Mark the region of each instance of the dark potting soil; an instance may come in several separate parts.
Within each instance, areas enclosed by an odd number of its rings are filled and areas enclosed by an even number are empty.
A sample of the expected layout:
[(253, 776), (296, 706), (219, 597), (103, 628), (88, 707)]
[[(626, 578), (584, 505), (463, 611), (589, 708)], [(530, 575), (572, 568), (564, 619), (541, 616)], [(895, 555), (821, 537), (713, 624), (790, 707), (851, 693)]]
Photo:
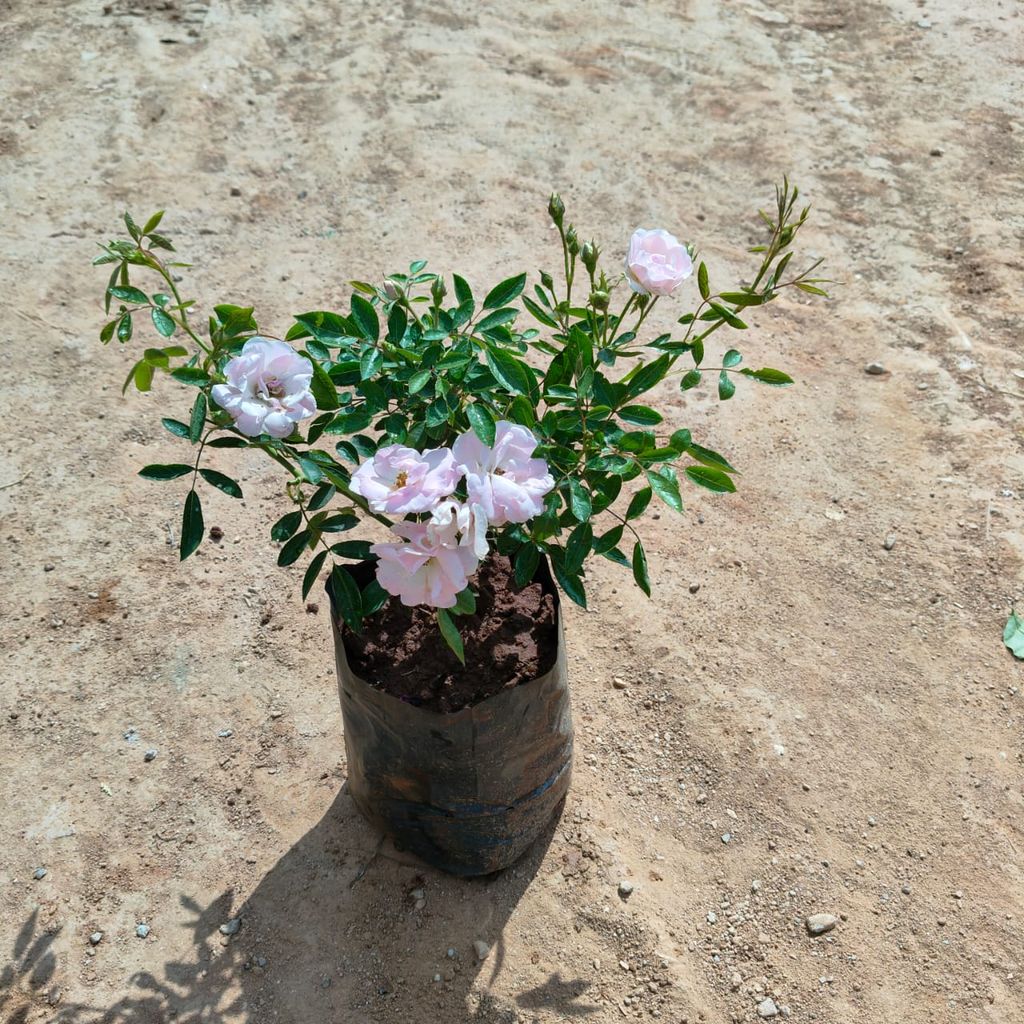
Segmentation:
[(517, 591), (509, 560), (501, 556), (488, 557), (470, 583), (478, 604), (474, 615), (453, 616), (463, 641), (466, 664), (462, 666), (441, 636), (433, 609), (404, 607), (396, 597), (366, 623), (361, 636), (343, 629), (346, 652), (353, 672), (371, 685), (402, 700), (441, 713), (451, 713), (476, 704), (504, 689), (530, 681), (552, 669), (557, 653), (557, 624), (554, 599), (537, 581)]

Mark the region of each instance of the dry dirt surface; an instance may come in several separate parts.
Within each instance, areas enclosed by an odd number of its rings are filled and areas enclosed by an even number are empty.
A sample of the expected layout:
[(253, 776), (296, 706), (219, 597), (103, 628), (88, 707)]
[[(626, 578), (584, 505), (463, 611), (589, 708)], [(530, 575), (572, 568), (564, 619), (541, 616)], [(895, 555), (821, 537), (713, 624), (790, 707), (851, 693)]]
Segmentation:
[[(6, 1022), (360, 1022), (747, 1021), (896, 1024), (1024, 1021), (1024, 836), (1022, 830), (1021, 668), (1002, 647), (999, 634), (1022, 580), (1022, 99), (1024, 15), (1014, 0), (855, 3), (845, 0), (353, 4), (201, 0), (8, 1), (0, 21), (3, 393), (0, 781), (0, 1019)], [(189, 394), (176, 384), (121, 398), (129, 353), (97, 343), (103, 273), (88, 262), (123, 210), (168, 209), (165, 229), (197, 264), (185, 287), (203, 300), (254, 303), (267, 330), (285, 331), (292, 313), (341, 305), (349, 278), (373, 278), (421, 256), (482, 286), (558, 258), (544, 210), (549, 189), (560, 188), (573, 218), (617, 259), (636, 225), (663, 225), (698, 243), (723, 285), (743, 277), (772, 183), (787, 171), (815, 206), (804, 244), (838, 279), (831, 302), (786, 295), (743, 338), (749, 364), (782, 366), (799, 381), (783, 393), (749, 382), (727, 406), (702, 393), (661, 395), (679, 422), (741, 465), (743, 486), (733, 497), (690, 492), (686, 517), (664, 514), (649, 529), (653, 602), (610, 562), (593, 567), (590, 611), (567, 613), (577, 739), (576, 781), (560, 821), (520, 865), (493, 879), (460, 881), (417, 866), (380, 844), (350, 803), (327, 617), (298, 600), (299, 573), (277, 568), (268, 526), (284, 509), (273, 463), (233, 461), (247, 498), (205, 494), (207, 521), (225, 535), (180, 567), (173, 546), (184, 487), (140, 481), (136, 468), (182, 455), (158, 418), (184, 414)], [(812, 938), (804, 919), (819, 912), (839, 918), (835, 929)]]

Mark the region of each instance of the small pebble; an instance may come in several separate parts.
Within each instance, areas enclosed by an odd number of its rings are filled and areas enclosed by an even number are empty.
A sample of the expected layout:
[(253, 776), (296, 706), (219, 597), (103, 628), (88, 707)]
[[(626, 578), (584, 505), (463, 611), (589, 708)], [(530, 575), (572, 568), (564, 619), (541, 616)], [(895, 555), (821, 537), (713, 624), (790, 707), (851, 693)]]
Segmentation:
[(807, 918), (805, 923), (808, 933), (813, 936), (818, 936), (826, 933), (835, 928), (839, 920), (836, 916), (825, 913), (812, 914)]
[(144, 753), (144, 761), (149, 762), (153, 761), (158, 755), (158, 751), (152, 747)]
[(737, 971), (731, 975), (730, 984), (733, 991), (737, 990), (741, 985), (743, 980), (741, 974)]
[(95, 946), (99, 944), (102, 940), (104, 932), (100, 931), (92, 932), (89, 937), (89, 941), (91, 945)]
[(634, 886), (630, 881), (623, 880), (618, 883), (618, 895), (624, 900), (628, 899), (632, 894), (634, 890)]
[(628, 685), (625, 680), (620, 677), (613, 677), (612, 683), (615, 689), (622, 690), (627, 689)]
[(230, 738), (233, 734), (233, 730), (229, 728), (225, 728), (218, 731), (217, 736), (222, 739), (226, 738)]
[(49, 572), (54, 571), (55, 567), (53, 563), (47, 563), (43, 566), (44, 572)]
[(895, 547), (897, 540), (896, 535), (890, 533), (884, 538), (883, 546), (886, 551), (890, 551)]
[(490, 951), (490, 946), (485, 942), (479, 939), (474, 941), (473, 947), (476, 958), (479, 962), (483, 962), (487, 957)]
[(242, 922), (240, 917), (236, 917), (223, 924), (219, 927), (219, 931), (223, 934), (229, 936), (236, 934), (239, 930)]
[(865, 366), (865, 372), (869, 375), (885, 375), (887, 372), (883, 364), (879, 362), (871, 362)]
[(713, 925), (717, 923), (717, 914), (713, 911), (709, 911), (707, 914), (707, 919), (708, 923)]
[(932, 28), (932, 22), (926, 18), (922, 18), (917, 21), (917, 27), (921, 28), (926, 30)]
[(144, 923), (141, 923), (137, 925), (135, 932), (138, 937), (144, 939), (150, 934), (150, 926)]
[(43, 879), (47, 874), (47, 868), (39, 867), (34, 870), (33, 874), (33, 878), (37, 880)]
[(457, 955), (457, 952), (454, 947), (449, 947), (446, 952), (446, 956), (450, 959), (456, 959)]
[(910, 895), (912, 890), (910, 884), (904, 884), (901, 888), (901, 892), (905, 895)]
[(723, 844), (730, 844), (732, 837), (731, 833), (727, 832), (721, 835), (721, 840)]
[(697, 583), (691, 583), (689, 586), (689, 592), (692, 594), (696, 594), (700, 589), (701, 584)]
[(769, 997), (761, 1001), (757, 1007), (757, 1013), (762, 1018), (771, 1018), (777, 1016), (779, 1011), (776, 1005), (772, 999)]

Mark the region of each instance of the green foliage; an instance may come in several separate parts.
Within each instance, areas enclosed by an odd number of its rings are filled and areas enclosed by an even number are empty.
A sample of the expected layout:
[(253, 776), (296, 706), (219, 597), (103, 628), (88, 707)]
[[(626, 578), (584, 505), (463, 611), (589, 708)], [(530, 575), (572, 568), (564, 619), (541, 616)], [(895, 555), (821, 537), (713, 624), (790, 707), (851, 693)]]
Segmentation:
[[(794, 242), (810, 211), (797, 206), (799, 191), (786, 180), (776, 191), (774, 210), (760, 213), (768, 232), (748, 283), (716, 293), (705, 261), (697, 262), (694, 306), (675, 320), (675, 329), (644, 342), (647, 320), (665, 299), (637, 295), (624, 286), (622, 273), (605, 273), (596, 243), (582, 243), (557, 194), (548, 207), (562, 245), (562, 279), (543, 272), (529, 290), (526, 273), (508, 277), (477, 298), (465, 277), (435, 275), (421, 259), (378, 284), (355, 280), (347, 311), (315, 310), (297, 314), (284, 336), (311, 361), (318, 414), (283, 439), (243, 436), (210, 395), (230, 360), (259, 329), (252, 306), (217, 304), (205, 325), (192, 323), (193, 300), (182, 298), (172, 242), (158, 232), (163, 211), (139, 221), (125, 215), (127, 236), (104, 244), (94, 263), (108, 268), (100, 341), (135, 345), (142, 334), (157, 342), (136, 355), (124, 386), (148, 392), (161, 374), (196, 389), (178, 417), (161, 420), (172, 437), (192, 444), (192, 462), (146, 465), (139, 475), (158, 482), (191, 476), (182, 519), (181, 556), (185, 559), (201, 544), (204, 527), (196, 480), (241, 499), (242, 489), (233, 478), (201, 464), (208, 448), (257, 449), (289, 473), (287, 492), (293, 507), (270, 528), (282, 567), (310, 558), (302, 573), (305, 597), (328, 565), (335, 607), (353, 630), (387, 600), (376, 581), (361, 591), (337, 560), (370, 558), (368, 541), (338, 539), (367, 515), (388, 523), (349, 488), (353, 467), (386, 445), (400, 444), (422, 449), (447, 446), (469, 429), (486, 445), (493, 445), (497, 421), (512, 421), (533, 430), (556, 484), (542, 515), (527, 523), (491, 529), (491, 546), (511, 557), (518, 585), (531, 581), (544, 555), (567, 598), (586, 608), (586, 569), (594, 555), (631, 569), (637, 585), (649, 595), (652, 585), (639, 527), (654, 497), (678, 513), (684, 508), (680, 482), (718, 493), (734, 492), (736, 469), (716, 451), (699, 444), (657, 406), (670, 386), (688, 392), (711, 380), (720, 401), (733, 399), (743, 378), (778, 388), (794, 383), (782, 370), (744, 366), (739, 348), (716, 344), (715, 331), (747, 331), (745, 319), (788, 288), (823, 296), (817, 261), (798, 274), (790, 270)], [(456, 616), (469, 614), (473, 595), (466, 591), (455, 608), (436, 617), (447, 643), (462, 658)], [(1018, 623), (1005, 637), (1024, 647), (1024, 628)]]
[(1024, 621), (1014, 610), (1007, 621), (1003, 634), (1003, 641), (1006, 647), (1011, 651), (1015, 658), (1024, 659)]

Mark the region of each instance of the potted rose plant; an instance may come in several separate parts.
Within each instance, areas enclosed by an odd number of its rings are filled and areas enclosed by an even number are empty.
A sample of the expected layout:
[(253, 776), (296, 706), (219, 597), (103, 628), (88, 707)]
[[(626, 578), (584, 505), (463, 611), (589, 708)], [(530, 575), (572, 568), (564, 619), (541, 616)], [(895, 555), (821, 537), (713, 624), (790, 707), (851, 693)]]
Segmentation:
[[(717, 330), (744, 331), (746, 312), (790, 288), (823, 296), (816, 262), (801, 272), (790, 271), (793, 242), (809, 211), (797, 208), (798, 190), (786, 180), (776, 194), (753, 279), (731, 291), (714, 291), (704, 262), (696, 262), (696, 304), (669, 333), (643, 336), (655, 308), (693, 274), (696, 252), (663, 230), (634, 232), (622, 272), (606, 272), (594, 242), (581, 243), (556, 194), (547, 208), (561, 240), (560, 280), (545, 271), (528, 291), (526, 273), (501, 281), (478, 300), (466, 278), (436, 276), (422, 260), (376, 284), (354, 281), (349, 310), (303, 312), (280, 339), (260, 330), (251, 307), (214, 305), (205, 332), (194, 323), (194, 303), (179, 294), (174, 252), (156, 214), (140, 226), (126, 214), (127, 238), (108, 242), (94, 263), (111, 265), (101, 340), (129, 343), (146, 319), (162, 343), (143, 350), (123, 385), (147, 392), (160, 373), (196, 390), (187, 416), (161, 423), (191, 448), (186, 462), (144, 466), (139, 475), (151, 480), (187, 479), (180, 533), (180, 558), (193, 555), (205, 536), (199, 481), (239, 499), (241, 486), (205, 460), (225, 449), (258, 449), (284, 469), (289, 510), (270, 527), (282, 567), (307, 559), (301, 588), (304, 599), (327, 573), (352, 796), (365, 814), (436, 865), (464, 875), (496, 870), (517, 858), (553, 816), (569, 784), (572, 742), (559, 593), (585, 608), (587, 561), (598, 556), (622, 565), (649, 596), (647, 557), (637, 525), (654, 499), (682, 513), (681, 481), (721, 493), (735, 490), (733, 465), (646, 403), (650, 391), (669, 379), (685, 392), (713, 376), (720, 400), (731, 399), (741, 378), (781, 387), (792, 380), (778, 369), (745, 367), (740, 350), (729, 346), (710, 368), (704, 360)], [(378, 532), (373, 539), (344, 536), (362, 524)], [(158, 283), (139, 288), (139, 270)]]

